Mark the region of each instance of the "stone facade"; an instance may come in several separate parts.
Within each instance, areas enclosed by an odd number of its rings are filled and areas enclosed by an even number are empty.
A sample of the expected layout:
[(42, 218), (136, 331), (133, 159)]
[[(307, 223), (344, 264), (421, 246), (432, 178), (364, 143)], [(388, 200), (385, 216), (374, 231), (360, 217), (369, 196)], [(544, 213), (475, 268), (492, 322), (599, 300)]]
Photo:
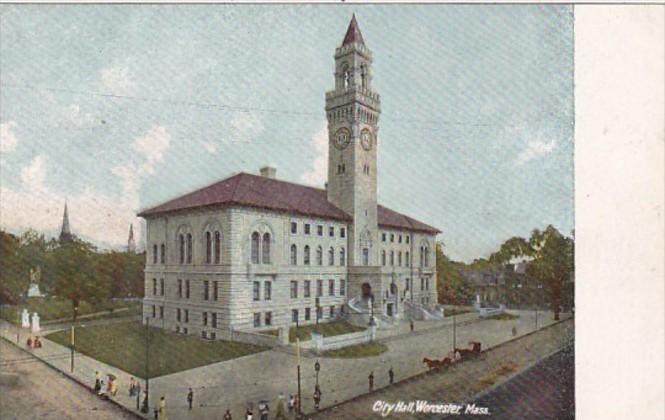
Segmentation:
[[(431, 305), (437, 304), (435, 250), (436, 229), (377, 205), (377, 168), (379, 97), (371, 88), (371, 52), (365, 47), (354, 17), (344, 43), (335, 53), (335, 89), (325, 95), (329, 132), (329, 169), (327, 189), (323, 191), (281, 182), (286, 188), (298, 188), (325, 203), (314, 203), (312, 211), (285, 210), (282, 201), (289, 197), (276, 197), (277, 205), (257, 204), (260, 197), (247, 205), (237, 204), (240, 199), (230, 198), (210, 201), (210, 196), (229, 194), (222, 186), (210, 186), (212, 193), (190, 194), (141, 213), (147, 224), (144, 316), (151, 324), (168, 330), (211, 338), (227, 337), (230, 331), (260, 331), (298, 324), (316, 323), (318, 301), (321, 323), (342, 317), (350, 311), (349, 300), (355, 298), (373, 302), (372, 310), (376, 317), (393, 318), (404, 317), (404, 303)], [(275, 168), (262, 168), (259, 180), (276, 178)], [(382, 225), (381, 209), (390, 220)], [(335, 211), (317, 211), (331, 204)]]

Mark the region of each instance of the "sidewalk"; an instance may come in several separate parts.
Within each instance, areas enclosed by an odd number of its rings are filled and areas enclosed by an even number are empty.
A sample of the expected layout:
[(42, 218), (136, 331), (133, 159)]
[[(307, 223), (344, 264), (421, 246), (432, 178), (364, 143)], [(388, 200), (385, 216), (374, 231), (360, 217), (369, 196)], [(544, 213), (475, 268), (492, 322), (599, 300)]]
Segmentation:
[[(110, 373), (117, 377), (118, 393), (111, 400), (134, 414), (145, 417), (136, 410), (136, 397), (129, 398), (128, 388), (131, 375), (119, 369), (103, 363), (77, 352), (74, 358), (74, 372), (70, 373), (71, 363), (71, 350), (65, 347), (43, 338), (44, 330), (39, 334), (42, 342), (42, 347), (38, 349), (29, 349), (26, 344), (28, 336), (34, 336), (29, 329), (19, 328), (19, 334), (18, 347), (38, 358), (48, 365), (56, 369), (87, 388), (92, 392), (95, 381), (95, 372), (99, 372), (106, 383), (106, 375)], [(17, 327), (4, 320), (0, 320), (0, 336), (14, 344), (17, 342)], [(140, 378), (134, 377), (135, 381), (140, 379), (142, 390), (145, 386), (145, 381)], [(150, 401), (151, 405), (158, 400), (153, 396)]]

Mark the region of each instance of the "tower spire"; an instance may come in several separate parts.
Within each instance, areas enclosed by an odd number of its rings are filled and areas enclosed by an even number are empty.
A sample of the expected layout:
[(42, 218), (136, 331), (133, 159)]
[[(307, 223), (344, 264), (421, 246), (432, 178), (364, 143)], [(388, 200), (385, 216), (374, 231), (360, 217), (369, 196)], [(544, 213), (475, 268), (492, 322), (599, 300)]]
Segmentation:
[(343, 46), (349, 44), (356, 42), (360, 43), (360, 44), (364, 45), (364, 41), (361, 33), (354, 13), (350, 22), (345, 36), (342, 44)]
[(136, 251), (133, 229), (133, 224), (130, 224), (128, 241), (127, 252), (132, 253)]
[(61, 231), (59, 238), (60, 242), (70, 241), (72, 240), (72, 236), (69, 222), (67, 202), (65, 202)]

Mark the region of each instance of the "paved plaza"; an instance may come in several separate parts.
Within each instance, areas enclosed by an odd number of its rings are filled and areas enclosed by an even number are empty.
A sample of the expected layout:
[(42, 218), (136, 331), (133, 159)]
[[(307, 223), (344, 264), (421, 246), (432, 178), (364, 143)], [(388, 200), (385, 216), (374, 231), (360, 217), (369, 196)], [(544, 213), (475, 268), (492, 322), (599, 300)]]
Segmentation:
[[(262, 400), (270, 400), (273, 413), (277, 397), (281, 393), (286, 397), (297, 393), (296, 358), (292, 349), (276, 348), (269, 351), (164, 376), (150, 380), (151, 408), (160, 396), (166, 396), (169, 417), (181, 419), (217, 419), (229, 407), (235, 418), (240, 418), (247, 405)], [(319, 380), (322, 392), (322, 407), (330, 406), (365, 393), (369, 390), (367, 377), (373, 370), (377, 389), (388, 385), (388, 370), (392, 365), (396, 381), (416, 375), (425, 371), (422, 358), (442, 358), (452, 349), (452, 318), (441, 321), (418, 321), (415, 325), (415, 332), (411, 333), (407, 321), (392, 330), (378, 330), (378, 340), (387, 344), (388, 351), (378, 356), (359, 359), (318, 358), (321, 365)], [(536, 326), (536, 314), (532, 311), (512, 311), (520, 318), (513, 320), (481, 320), (473, 313), (457, 316), (456, 341), (458, 347), (465, 347), (470, 340), (482, 342), (484, 349), (513, 339), (512, 328), (516, 327), (518, 336), (534, 331)], [(83, 355), (77, 354), (74, 378), (93, 386), (95, 371), (115, 374), (119, 379), (118, 402), (130, 408), (136, 408), (135, 400), (128, 397), (127, 390), (130, 375)], [(315, 356), (302, 354), (301, 363), (301, 382), (304, 412), (314, 411), (312, 398), (316, 377), (314, 369)], [(64, 372), (69, 372), (69, 349), (44, 339), (44, 347), (33, 352)], [(554, 323), (551, 312), (538, 312), (538, 328)], [(16, 340), (16, 328), (4, 322), (0, 329), (2, 335), (11, 340)], [(187, 389), (191, 387), (194, 391), (194, 408), (189, 412), (186, 400)], [(21, 345), (27, 338), (27, 331), (21, 331)]]

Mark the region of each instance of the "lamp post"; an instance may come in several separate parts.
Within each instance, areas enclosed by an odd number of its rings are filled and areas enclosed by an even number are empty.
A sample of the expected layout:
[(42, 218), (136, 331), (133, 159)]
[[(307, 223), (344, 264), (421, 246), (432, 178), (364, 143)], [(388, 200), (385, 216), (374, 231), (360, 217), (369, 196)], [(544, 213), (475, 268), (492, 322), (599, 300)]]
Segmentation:
[(145, 394), (141, 410), (142, 413), (149, 413), (149, 342), (150, 344), (149, 335), (150, 331), (149, 330), (149, 317), (146, 317), (146, 350), (145, 354), (146, 372), (145, 370), (146, 376), (145, 380), (146, 384), (145, 389)]
[(73, 373), (74, 371), (74, 364), (75, 344), (75, 327), (73, 324), (71, 327), (71, 355), (70, 368), (70, 372)]
[(301, 388), (300, 365), (300, 340), (296, 336), (296, 343), (297, 365), (297, 379), (298, 399), (298, 403), (296, 409), (298, 418), (300, 418), (302, 414), (301, 406), (302, 404)]
[(314, 366), (316, 374), (316, 385), (318, 388), (319, 384), (319, 380), (320, 364), (318, 360), (317, 359)]

